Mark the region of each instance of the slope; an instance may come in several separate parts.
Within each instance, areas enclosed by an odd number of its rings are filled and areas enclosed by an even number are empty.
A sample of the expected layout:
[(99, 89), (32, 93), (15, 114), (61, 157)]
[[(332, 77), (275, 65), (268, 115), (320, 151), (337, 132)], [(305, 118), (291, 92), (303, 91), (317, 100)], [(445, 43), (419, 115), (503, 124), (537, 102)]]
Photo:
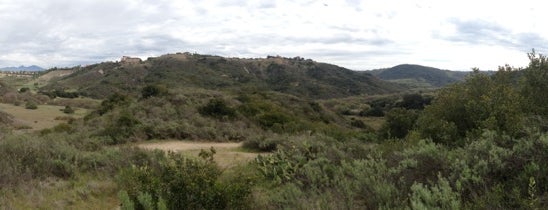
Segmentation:
[(423, 87), (441, 87), (455, 82), (462, 81), (468, 72), (455, 71), (443, 70), (437, 68), (429, 67), (418, 65), (406, 64), (402, 64), (390, 68), (368, 71), (372, 74), (380, 78), (385, 80), (407, 84), (412, 86)]
[(185, 53), (177, 53), (151, 58), (141, 62), (109, 62), (74, 68), (74, 73), (54, 81), (50, 84), (42, 88), (42, 91), (52, 91), (56, 90), (73, 91), (95, 98), (103, 98), (115, 92), (127, 94), (138, 94), (142, 87), (151, 84), (162, 84), (171, 89), (190, 88), (200, 88), (212, 90), (235, 91), (249, 90), (254, 91), (275, 91), (313, 99), (336, 98), (364, 94), (382, 94), (400, 91), (402, 87), (396, 84), (380, 80), (370, 74), (350, 70), (330, 64), (316, 62), (309, 59), (276, 57), (270, 56), (266, 58), (251, 59), (231, 58), (216, 56)]

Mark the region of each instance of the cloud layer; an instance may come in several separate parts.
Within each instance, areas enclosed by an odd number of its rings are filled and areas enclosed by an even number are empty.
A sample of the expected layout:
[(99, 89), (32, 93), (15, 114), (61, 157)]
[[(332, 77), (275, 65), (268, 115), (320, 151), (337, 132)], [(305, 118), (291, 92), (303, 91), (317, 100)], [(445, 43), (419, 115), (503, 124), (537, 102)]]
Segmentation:
[(514, 3), (499, 2), (495, 5), (473, 1), (446, 2), (430, 0), (411, 1), (399, 0), (384, 1), (334, 0), (315, 1), (263, 0), (258, 1), (222, 0), (192, 1), (188, 0), (83, 0), (79, 1), (59, 0), (32, 1), (28, 0), (2, 0), (0, 4), (0, 66), (13, 66), (37, 64), (44, 67), (84, 65), (108, 60), (115, 60), (124, 55), (145, 57), (185, 51), (234, 57), (263, 57), (267, 55), (298, 56), (335, 64), (356, 70), (388, 67), (403, 63), (415, 63), (449, 69), (464, 70), (474, 67), (493, 69), (506, 63), (518, 66), (527, 65), (527, 52), (534, 48), (541, 52), (548, 52), (548, 28), (542, 26), (548, 16), (534, 6), (541, 2), (527, 0)]

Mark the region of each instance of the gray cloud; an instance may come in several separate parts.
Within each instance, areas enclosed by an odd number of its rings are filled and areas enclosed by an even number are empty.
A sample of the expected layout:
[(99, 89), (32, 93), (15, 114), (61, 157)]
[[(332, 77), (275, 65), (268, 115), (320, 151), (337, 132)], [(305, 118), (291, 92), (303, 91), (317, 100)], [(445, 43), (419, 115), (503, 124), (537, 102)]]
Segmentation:
[(437, 38), (439, 38), (454, 42), (462, 42), (475, 45), (488, 45), (512, 48), (523, 51), (527, 51), (533, 48), (541, 49), (543, 51), (548, 48), (544, 47), (548, 45), (548, 40), (537, 34), (533, 33), (516, 33), (509, 29), (498, 24), (481, 20), (468, 20), (452, 19), (448, 22), (454, 25), (457, 33), (447, 36), (437, 34), (433, 35)]
[[(0, 67), (37, 64), (46, 67), (87, 64), (117, 59), (124, 55), (145, 57), (185, 51), (226, 56), (261, 57), (268, 55), (297, 56), (328, 62), (355, 69), (368, 69), (408, 62), (419, 63), (423, 61), (452, 59), (460, 56), (449, 53), (444, 58), (436, 52), (450, 52), (450, 49), (437, 50), (455, 43), (468, 46), (501, 46), (511, 51), (527, 51), (532, 47), (548, 46), (548, 42), (542, 34), (515, 31), (506, 25), (498, 25), (480, 18), (476, 22), (453, 18), (446, 22), (447, 17), (439, 18), (441, 23), (453, 25), (456, 32), (452, 34), (433, 34), (437, 41), (443, 41), (444, 47), (436, 46), (414, 31), (403, 30), (411, 23), (423, 21), (419, 16), (425, 11), (413, 12), (416, 5), (396, 7), (391, 6), (403, 2), (381, 3), (364, 2), (357, 0), (335, 1), (310, 0), (297, 2), (288, 0), (259, 0), (255, 1), (231, 0), (194, 1), (190, 0), (81, 0), (77, 1), (65, 0), (1, 0), (0, 5)], [(436, 29), (420, 26), (410, 28), (430, 32)]]
[(512, 44), (511, 40), (507, 39), (511, 36), (510, 31), (496, 24), (480, 20), (472, 21), (465, 21), (458, 19), (452, 19), (448, 22), (454, 25), (456, 30), (456, 34), (450, 36), (445, 38), (450, 41), (465, 42), (473, 44), (477, 44), (482, 43), (482, 44), (501, 45), (507, 45)]

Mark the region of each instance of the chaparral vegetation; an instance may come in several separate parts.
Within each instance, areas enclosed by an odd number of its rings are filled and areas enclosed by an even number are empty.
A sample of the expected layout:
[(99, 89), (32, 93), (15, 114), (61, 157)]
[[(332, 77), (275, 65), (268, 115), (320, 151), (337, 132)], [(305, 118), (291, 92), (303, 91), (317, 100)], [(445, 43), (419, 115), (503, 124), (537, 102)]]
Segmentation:
[[(486, 73), (475, 69), (459, 79), (445, 77), (448, 72), (434, 73), (444, 80), (417, 83), (424, 74), (420, 67), (410, 66), (415, 74), (407, 80), (385, 70), (375, 73), (399, 80), (395, 83), (382, 80), (366, 72), (359, 72), (302, 58), (269, 57), (264, 59), (243, 59), (185, 53), (171, 54), (138, 62), (108, 62), (81, 67), (48, 70), (34, 77), (3, 77), (0, 87), (0, 209), (326, 209), (548, 209), (548, 57), (531, 52), (529, 65), (522, 68), (503, 66), (497, 71)], [(185, 144), (208, 142), (212, 147), (179, 150), (173, 147), (148, 147), (148, 145), (185, 140)], [(230, 149), (215, 145), (228, 142), (240, 143)], [(70, 72), (57, 75), (56, 71)]]

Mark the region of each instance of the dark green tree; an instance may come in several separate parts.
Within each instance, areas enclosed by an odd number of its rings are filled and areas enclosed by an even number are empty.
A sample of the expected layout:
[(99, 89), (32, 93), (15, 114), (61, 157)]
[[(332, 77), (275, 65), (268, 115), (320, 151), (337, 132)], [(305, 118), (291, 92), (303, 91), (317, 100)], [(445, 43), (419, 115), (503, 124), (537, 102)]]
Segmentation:
[(409, 110), (401, 108), (394, 108), (385, 115), (386, 121), (380, 130), (381, 137), (388, 139), (389, 138), (403, 138), (407, 135), (410, 130), (412, 130), (417, 119), (418, 115), (415, 110)]
[(143, 98), (155, 97), (164, 96), (168, 94), (168, 90), (166, 86), (162, 85), (148, 85), (144, 87), (141, 92)]
[(423, 138), (430, 138), (437, 142), (452, 145), (463, 145), (464, 141), (464, 137), (471, 135), (478, 135), (484, 129), (494, 130), (500, 133), (505, 133), (514, 136), (518, 134), (522, 127), (523, 112), (520, 109), (521, 98), (518, 93), (512, 78), (515, 71), (513, 68), (506, 66), (500, 68), (498, 72), (491, 77), (485, 74), (481, 73), (476, 69), (466, 78), (465, 82), (453, 85), (440, 91), (432, 104), (426, 108), (418, 120), (417, 126)]
[(425, 108), (423, 107), (429, 104), (430, 104), (431, 98), (425, 97), (424, 97), (420, 94), (414, 93), (416, 94), (407, 94), (402, 97), (402, 101), (400, 104), (400, 106), (406, 109), (414, 109), (421, 110)]
[(528, 54), (530, 61), (528, 67), (523, 70), (523, 74), (522, 87), (520, 93), (525, 97), (526, 103), (524, 103), (524, 109), (530, 113), (536, 115), (542, 116), (544, 119), (548, 119), (548, 59), (545, 55), (537, 54), (534, 50)]
[(101, 116), (102, 115), (115, 108), (115, 107), (127, 105), (131, 102), (131, 100), (127, 95), (123, 95), (118, 93), (115, 93), (108, 98), (102, 102), (100, 108), (99, 107), (98, 112)]
[(212, 117), (219, 119), (227, 118), (231, 119), (235, 117), (236, 113), (235, 109), (232, 108), (228, 106), (224, 100), (220, 99), (211, 99), (205, 106), (199, 107), (198, 112), (202, 115)]

